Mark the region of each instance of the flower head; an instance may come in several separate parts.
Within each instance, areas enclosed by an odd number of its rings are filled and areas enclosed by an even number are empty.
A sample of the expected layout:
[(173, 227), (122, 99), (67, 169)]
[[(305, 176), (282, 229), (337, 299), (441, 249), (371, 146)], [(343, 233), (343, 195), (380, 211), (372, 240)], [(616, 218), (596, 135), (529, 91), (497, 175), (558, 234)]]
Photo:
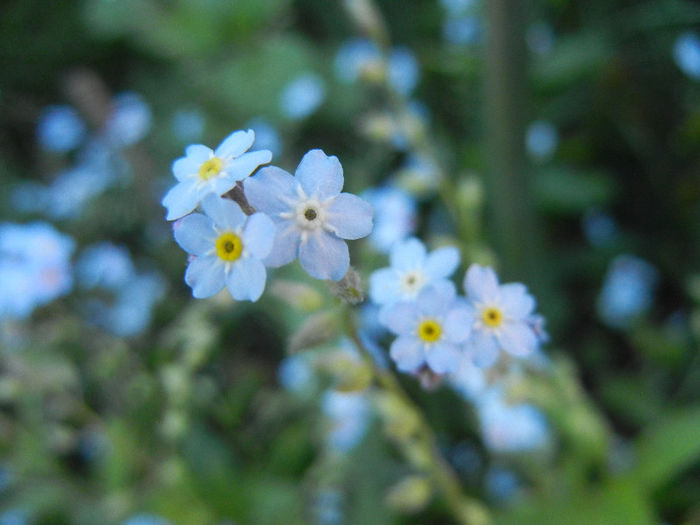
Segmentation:
[(437, 249), (428, 254), (424, 245), (421, 241), (415, 238), (411, 238), (395, 244), (390, 253), (390, 260), (391, 266), (377, 270), (370, 276), (370, 296), (373, 302), (382, 305), (388, 305), (400, 301), (410, 301), (416, 299), (420, 291), (427, 285), (440, 282), (448, 283), (447, 279), (455, 270), (459, 263), (459, 251), (454, 247), (445, 247)]
[(175, 220), (193, 211), (207, 194), (214, 193), (219, 196), (232, 189), (236, 182), (247, 177), (261, 165), (270, 162), (272, 155), (268, 150), (248, 152), (254, 141), (255, 135), (252, 130), (233, 132), (214, 150), (200, 144), (190, 145), (185, 150), (186, 155), (176, 160), (172, 167), (173, 174), (179, 182), (165, 196), (162, 203), (167, 209), (167, 220)]
[(276, 224), (277, 230), (273, 249), (265, 261), (268, 266), (277, 267), (291, 262), (298, 256), (302, 266), (313, 278), (340, 280), (349, 269), (349, 254), (347, 245), (343, 239), (358, 239), (366, 236), (372, 231), (372, 207), (359, 197), (348, 193), (341, 193), (344, 181), (342, 167), (336, 156), (327, 156), (322, 150), (316, 149), (308, 152), (303, 158), (296, 171), (294, 176), (277, 167), (266, 167), (245, 182), (244, 191), (248, 202), (258, 210), (269, 215)]
[(528, 292), (524, 284), (514, 283), (499, 285), (498, 279), (493, 269), (474, 264), (467, 271), (464, 283), (465, 289), (474, 317), (473, 334), (465, 346), (467, 353), (471, 354), (476, 364), (483, 367), (491, 366), (497, 360), (499, 349), (503, 349), (512, 355), (520, 357), (528, 355), (535, 350), (539, 342), (538, 336), (531, 322), (532, 316), (535, 306), (535, 300)]
[(268, 217), (259, 212), (247, 217), (235, 202), (210, 194), (201, 203), (206, 216), (195, 212), (174, 224), (174, 235), (177, 242), (184, 250), (195, 256), (190, 262), (185, 275), (185, 281), (193, 290), (194, 298), (204, 298), (212, 296), (226, 286), (234, 299), (256, 301), (262, 294), (266, 280), (266, 271), (261, 259), (265, 258), (270, 252), (275, 233), (275, 226)]
[(429, 286), (419, 293), (417, 299), (412, 302), (400, 302), (392, 305), (383, 312), (380, 319), (398, 338), (391, 344), (390, 353), (400, 371), (409, 372), (416, 372), (426, 365), (435, 373), (440, 374), (456, 371), (461, 361), (460, 345), (469, 337), (473, 320), (471, 312), (456, 301), (456, 293), (453, 286)]

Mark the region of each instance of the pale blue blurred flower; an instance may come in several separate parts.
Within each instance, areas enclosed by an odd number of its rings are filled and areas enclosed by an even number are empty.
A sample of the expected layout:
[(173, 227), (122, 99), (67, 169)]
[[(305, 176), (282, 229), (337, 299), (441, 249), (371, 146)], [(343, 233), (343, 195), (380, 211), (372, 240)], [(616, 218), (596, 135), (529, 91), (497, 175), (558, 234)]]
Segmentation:
[(487, 491), (493, 499), (503, 502), (511, 499), (516, 493), (519, 487), (520, 483), (515, 473), (510, 470), (497, 467), (492, 467), (486, 472), (485, 481), (485, 485)]
[(178, 182), (165, 196), (162, 201), (163, 206), (167, 208), (167, 220), (175, 220), (193, 211), (207, 194), (214, 193), (218, 196), (222, 195), (232, 189), (238, 181), (247, 177), (261, 165), (269, 162), (273, 155), (267, 150), (247, 152), (254, 142), (255, 136), (253, 130), (232, 132), (214, 151), (201, 144), (189, 145), (185, 151), (186, 155), (176, 160), (172, 166), (172, 171)]
[(113, 109), (104, 126), (103, 131), (106, 142), (118, 149), (132, 145), (143, 139), (149, 133), (152, 123), (152, 113), (149, 105), (140, 94), (133, 92), (124, 92), (115, 96), (113, 100)]
[(46, 304), (68, 292), (72, 288), (73, 280), (70, 258), (75, 242), (68, 236), (57, 231), (47, 223), (36, 222), (29, 224), (0, 223), (0, 318), (23, 318), (29, 315), (34, 308)]
[(4, 491), (10, 487), (13, 481), (14, 477), (12, 471), (9, 466), (5, 465), (0, 465), (0, 493), (4, 492)]
[(487, 385), (486, 376), (483, 368), (477, 367), (473, 362), (471, 356), (464, 354), (461, 359), (459, 365), (455, 371), (450, 377), (450, 382), (453, 388), (468, 400), (473, 401), (485, 390)]
[(554, 153), (558, 145), (558, 134), (557, 130), (550, 122), (539, 120), (531, 123), (528, 127), (526, 133), (526, 143), (527, 151), (533, 159), (540, 161), (544, 161), (550, 158)]
[(114, 303), (106, 312), (100, 323), (108, 330), (121, 337), (131, 337), (144, 331), (150, 324), (154, 305), (163, 297), (166, 286), (165, 281), (158, 273), (146, 273), (133, 276), (122, 290), (118, 292)]
[(416, 228), (417, 212), (417, 206), (415, 200), (409, 193), (402, 189), (390, 184), (379, 188), (372, 188), (364, 192), (361, 196), (372, 205), (375, 211), (374, 228), (369, 237), (370, 244), (379, 251), (386, 253), (397, 242), (403, 240), (414, 232)]
[(338, 490), (328, 487), (322, 489), (315, 495), (313, 509), (314, 519), (315, 517), (314, 525), (342, 525), (344, 522), (342, 507), (343, 501), (343, 494)]
[(124, 521), (121, 525), (172, 525), (170, 521), (162, 517), (155, 514), (145, 513), (141, 513), (133, 516)]
[(388, 79), (389, 83), (395, 90), (404, 95), (410, 94), (418, 83), (420, 76), (420, 68), (417, 60), (412, 52), (406, 47), (396, 47), (391, 51), (388, 61)]
[(206, 125), (205, 115), (197, 109), (182, 109), (176, 111), (173, 116), (171, 127), (174, 136), (180, 141), (184, 143), (189, 143), (200, 140), (203, 136)]
[(37, 127), (37, 138), (40, 146), (47, 151), (60, 152), (66, 152), (74, 149), (78, 147), (84, 139), (86, 132), (86, 125), (78, 113), (73, 107), (62, 105), (48, 106), (41, 114)]
[(355, 240), (366, 236), (372, 231), (372, 207), (366, 202), (353, 194), (341, 193), (344, 182), (342, 167), (336, 156), (327, 156), (322, 150), (316, 149), (306, 153), (296, 170), (294, 176), (277, 167), (265, 167), (244, 183), (244, 191), (249, 203), (256, 209), (269, 215), (278, 227), (272, 251), (265, 261), (268, 266), (279, 267), (292, 261), (298, 257), (303, 268), (314, 278), (339, 281), (349, 269), (349, 252), (345, 239)]
[(247, 123), (247, 127), (255, 132), (255, 141), (251, 149), (254, 150), (270, 150), (273, 156), (278, 156), (282, 153), (283, 147), (281, 138), (276, 128), (270, 122), (263, 118), (259, 117), (251, 120)]
[(526, 38), (527, 45), (530, 51), (538, 55), (545, 55), (551, 52), (554, 46), (555, 38), (552, 27), (546, 23), (541, 21), (533, 24), (527, 29)]
[(443, 36), (446, 41), (455, 45), (467, 45), (477, 43), (481, 38), (481, 22), (478, 16), (474, 15), (462, 15), (464, 16), (450, 17), (443, 22)]
[(280, 363), (277, 373), (278, 380), (285, 389), (298, 394), (311, 391), (316, 385), (315, 376), (310, 362), (306, 354), (296, 354), (285, 357)]
[(673, 51), (673, 56), (678, 67), (688, 76), (695, 79), (700, 79), (700, 37), (697, 33), (688, 31), (682, 34), (676, 39)]
[(360, 309), (358, 334), (362, 343), (378, 366), (382, 368), (387, 368), (389, 364), (383, 348), (380, 343), (380, 339), (388, 334), (386, 327), (382, 324), (379, 319), (380, 308), (376, 305), (366, 301)]
[(325, 83), (321, 77), (313, 73), (303, 73), (288, 83), (283, 89), (279, 98), (279, 107), (283, 115), (293, 120), (298, 120), (303, 119), (311, 115), (321, 104), (325, 98)]
[(4, 512), (0, 515), (0, 525), (27, 525), (29, 522), (29, 517), (27, 512), (21, 509), (11, 509)]
[(202, 200), (202, 208), (206, 215), (194, 213), (176, 222), (173, 227), (175, 239), (180, 246), (188, 253), (195, 256), (190, 262), (185, 274), (185, 280), (192, 289), (194, 298), (205, 298), (213, 296), (226, 286), (234, 299), (256, 301), (261, 297), (266, 281), (266, 271), (262, 261), (271, 251), (275, 234), (275, 226), (270, 218), (261, 212), (246, 216), (237, 204), (231, 200), (221, 198), (214, 194), (210, 194)]
[(631, 255), (620, 255), (613, 260), (609, 266), (597, 304), (598, 312), (603, 321), (610, 326), (617, 328), (624, 328), (628, 326), (638, 317), (648, 311), (652, 304), (654, 287), (658, 277), (658, 273), (654, 267), (642, 259)]
[(582, 219), (582, 227), (585, 237), (591, 245), (599, 247), (609, 246), (614, 243), (619, 233), (617, 225), (614, 218), (610, 214), (594, 209), (586, 211)]
[(549, 442), (549, 425), (543, 413), (533, 405), (524, 403), (511, 405), (506, 402), (500, 389), (493, 389), (477, 400), (477, 410), (479, 417), (482, 437), (487, 448), (494, 452), (524, 452), (544, 447)]
[(461, 344), (468, 339), (474, 322), (472, 313), (457, 301), (454, 286), (431, 285), (421, 290), (414, 302), (400, 302), (390, 305), (382, 312), (381, 320), (397, 337), (390, 347), (390, 354), (400, 371), (412, 373), (417, 372), (425, 365), (438, 375), (457, 371), (462, 358)]
[(369, 295), (372, 301), (379, 305), (388, 305), (401, 301), (414, 301), (423, 288), (431, 284), (450, 285), (448, 280), (459, 264), (460, 257), (458, 249), (452, 246), (439, 248), (428, 254), (424, 244), (416, 238), (411, 238), (394, 245), (390, 253), (390, 266), (377, 270), (371, 274)]
[(88, 247), (84, 250), (76, 263), (76, 273), (80, 285), (85, 288), (99, 287), (115, 291), (125, 286), (134, 274), (134, 269), (129, 252), (125, 247), (106, 242), (102, 242)]
[(46, 187), (39, 183), (29, 181), (16, 184), (10, 193), (10, 202), (12, 206), (17, 212), (24, 213), (37, 213), (45, 210), (48, 202), (49, 193)]
[(343, 43), (336, 55), (334, 62), (334, 70), (337, 77), (342, 81), (348, 83), (353, 82), (364, 74), (383, 67), (383, 61), (381, 52), (375, 43), (369, 40), (357, 38), (349, 40)]
[(367, 432), (369, 421), (369, 402), (365, 393), (361, 392), (341, 392), (330, 390), (325, 392), (322, 402), (322, 410), (331, 425), (326, 434), (326, 441), (329, 447), (340, 452), (348, 452), (358, 445)]
[(487, 368), (497, 362), (501, 348), (515, 357), (524, 357), (532, 354), (538, 346), (540, 341), (530, 321), (535, 308), (535, 300), (528, 292), (526, 287), (520, 283), (511, 283), (500, 285), (495, 272), (490, 268), (472, 264), (465, 275), (464, 286), (475, 320), (472, 335), (465, 345), (465, 352), (473, 357), (475, 365)]
[(473, 8), (477, 4), (476, 0), (440, 0), (440, 3), (444, 9), (448, 12), (449, 15), (456, 15), (461, 14)]

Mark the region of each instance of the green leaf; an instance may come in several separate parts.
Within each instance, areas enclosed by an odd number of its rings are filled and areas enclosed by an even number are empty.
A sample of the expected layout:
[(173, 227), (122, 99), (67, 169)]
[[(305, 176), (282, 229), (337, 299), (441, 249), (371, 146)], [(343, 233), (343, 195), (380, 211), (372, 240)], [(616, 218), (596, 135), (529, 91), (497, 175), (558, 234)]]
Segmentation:
[(614, 181), (604, 173), (598, 172), (585, 172), (563, 167), (557, 167), (538, 174), (535, 178), (534, 190), (539, 206), (551, 212), (579, 214), (594, 205), (601, 205), (610, 200), (615, 191)]

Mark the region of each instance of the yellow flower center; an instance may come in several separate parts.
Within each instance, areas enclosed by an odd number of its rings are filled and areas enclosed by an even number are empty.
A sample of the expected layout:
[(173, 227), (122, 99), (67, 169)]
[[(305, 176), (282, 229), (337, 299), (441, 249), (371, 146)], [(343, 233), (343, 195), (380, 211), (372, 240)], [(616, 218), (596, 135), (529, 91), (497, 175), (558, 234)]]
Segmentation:
[(496, 327), (500, 326), (503, 321), (503, 316), (502, 312), (498, 309), (494, 307), (489, 307), (484, 309), (482, 313), (482, 320), (484, 324), (490, 327)]
[(424, 342), (428, 343), (432, 343), (436, 341), (440, 338), (442, 331), (441, 325), (436, 321), (432, 319), (426, 319), (420, 323), (418, 330), (418, 335)]
[(240, 237), (230, 232), (226, 232), (219, 236), (216, 242), (216, 247), (217, 255), (223, 260), (229, 262), (235, 261), (241, 256), (243, 245)]
[(213, 157), (206, 161), (200, 166), (198, 174), (201, 179), (206, 181), (220, 173), (223, 163), (221, 159), (217, 157)]

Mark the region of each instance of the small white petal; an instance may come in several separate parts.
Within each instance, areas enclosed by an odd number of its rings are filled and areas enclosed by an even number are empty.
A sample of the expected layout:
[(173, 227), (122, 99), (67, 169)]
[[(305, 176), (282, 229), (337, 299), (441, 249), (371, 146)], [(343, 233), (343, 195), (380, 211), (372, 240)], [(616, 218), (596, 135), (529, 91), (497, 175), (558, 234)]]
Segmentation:
[(437, 317), (444, 315), (447, 310), (451, 307), (454, 302), (456, 295), (456, 290), (454, 284), (449, 281), (442, 280), (427, 286), (421, 290), (416, 300), (421, 312), (426, 316)]
[(373, 223), (373, 210), (371, 205), (359, 197), (348, 193), (341, 193), (335, 197), (326, 210), (327, 214), (326, 222), (333, 228), (337, 236), (341, 238), (354, 240), (367, 236), (372, 231)]
[(459, 249), (450, 246), (437, 249), (427, 255), (425, 266), (425, 272), (434, 279), (449, 278), (459, 265), (460, 258)]
[(191, 157), (181, 157), (173, 162), (172, 167), (172, 172), (178, 181), (185, 181), (197, 175), (202, 163)]
[(242, 258), (234, 264), (226, 280), (227, 287), (233, 298), (237, 300), (244, 300), (257, 301), (262, 294), (265, 286), (266, 278), (266, 271), (262, 262), (254, 258)]
[(456, 371), (460, 364), (461, 360), (461, 354), (457, 346), (453, 344), (443, 342), (434, 344), (425, 350), (425, 355), (427, 363), (434, 372), (440, 374), (450, 373)]
[(477, 367), (484, 368), (490, 367), (498, 360), (499, 352), (499, 345), (494, 336), (482, 330), (477, 330), (472, 332), (471, 336), (464, 345), (464, 352), (471, 356), (473, 362)]
[(299, 259), (302, 266), (308, 274), (317, 279), (328, 279), (336, 281), (340, 280), (346, 273), (349, 267), (349, 252), (346, 242), (332, 235), (321, 232), (317, 232), (308, 236), (307, 241), (301, 243), (299, 249)]
[(260, 150), (243, 154), (243, 155), (228, 162), (224, 170), (226, 174), (225, 178), (232, 182), (243, 180), (253, 173), (258, 167), (271, 161), (272, 155), (269, 150)]
[(398, 369), (404, 372), (414, 372), (425, 362), (422, 345), (415, 337), (407, 336), (400, 336), (392, 344), (390, 348), (390, 354), (396, 363)]
[(211, 158), (214, 152), (208, 147), (200, 144), (195, 144), (187, 147), (185, 151), (186, 157), (191, 158), (195, 162), (200, 165)]
[(527, 356), (534, 351), (537, 345), (537, 337), (531, 328), (524, 323), (516, 322), (511, 323), (507, 323), (499, 330), (498, 339), (503, 349), (512, 355), (519, 357)]
[(444, 330), (446, 339), (456, 343), (461, 343), (465, 341), (469, 338), (475, 318), (473, 310), (468, 308), (458, 307), (449, 311), (444, 321)]
[(398, 270), (409, 270), (423, 267), (426, 257), (426, 249), (422, 242), (415, 238), (410, 238), (406, 240), (396, 243), (392, 249), (390, 255), (390, 262), (392, 267)]
[(383, 268), (373, 272), (370, 276), (370, 285), (369, 294), (372, 301), (377, 304), (390, 304), (401, 300), (400, 279), (398, 273), (392, 268)]
[(205, 298), (213, 296), (223, 288), (224, 284), (224, 266), (218, 262), (217, 257), (207, 256), (198, 257), (191, 261), (185, 273), (185, 281), (193, 290), (193, 296), (196, 298)]
[(193, 213), (173, 223), (173, 231), (176, 242), (187, 252), (194, 255), (199, 256), (203, 255), (212, 248), (212, 241), (216, 236), (211, 219), (199, 213)]
[(493, 269), (487, 267), (483, 267), (477, 264), (472, 264), (469, 268), (465, 276), (464, 284), (465, 290), (470, 300), (478, 302), (482, 302), (494, 300), (498, 296), (499, 286), (497, 277)]
[(414, 331), (419, 319), (420, 313), (416, 303), (408, 302), (400, 302), (382, 309), (380, 316), (380, 322), (396, 335), (408, 334)]
[(252, 130), (244, 131), (240, 130), (232, 133), (222, 141), (222, 142), (216, 149), (214, 153), (215, 156), (223, 159), (231, 157), (238, 157), (241, 155), (251, 147), (254, 141), (255, 135)]
[(246, 218), (246, 216), (243, 212), (238, 204), (229, 199), (222, 198), (210, 192), (202, 201), (202, 209), (214, 222), (217, 228), (228, 231), (232, 231), (242, 225)]
[(193, 211), (199, 203), (200, 197), (196, 187), (193, 183), (188, 181), (179, 183), (168, 191), (162, 201), (162, 205), (167, 208), (166, 220), (175, 220)]
[(290, 202), (298, 202), (298, 197), (296, 189), (298, 184), (292, 175), (277, 167), (272, 166), (261, 169), (253, 176), (244, 181), (244, 193), (250, 205), (258, 211), (265, 213), (272, 217), (291, 210)]
[(511, 319), (522, 320), (526, 319), (534, 310), (536, 305), (534, 297), (529, 294), (525, 285), (518, 283), (511, 283), (500, 286), (501, 305), (507, 317)]
[(255, 258), (262, 259), (268, 256), (271, 252), (276, 234), (276, 229), (275, 225), (269, 217), (262, 213), (256, 213), (248, 217), (243, 232), (243, 242), (245, 249), (249, 251)]
[(321, 149), (314, 149), (305, 154), (295, 172), (295, 176), (297, 180), (302, 186), (308, 196), (315, 196), (322, 200), (339, 194), (342, 189), (344, 181), (342, 167), (336, 156), (327, 156)]

